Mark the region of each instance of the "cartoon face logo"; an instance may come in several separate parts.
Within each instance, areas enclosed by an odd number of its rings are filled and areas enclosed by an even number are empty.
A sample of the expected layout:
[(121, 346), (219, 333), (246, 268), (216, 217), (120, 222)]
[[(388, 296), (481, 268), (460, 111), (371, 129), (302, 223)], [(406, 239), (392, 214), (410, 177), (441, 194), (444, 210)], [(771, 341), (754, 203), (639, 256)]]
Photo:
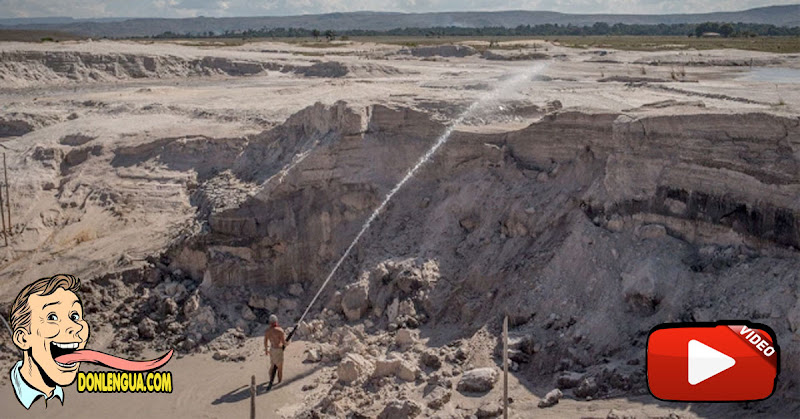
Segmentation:
[(61, 387), (71, 385), (76, 379), (81, 362), (90, 362), (123, 371), (144, 372), (159, 368), (168, 362), (172, 354), (171, 350), (160, 358), (149, 361), (139, 361), (129, 360), (86, 348), (90, 333), (90, 325), (85, 321), (82, 302), (79, 296), (80, 280), (74, 276), (60, 274), (52, 277), (39, 279), (22, 289), (12, 305), (10, 316), (13, 342), (22, 352), (22, 359), (15, 364), (10, 371), (11, 381), (18, 400), (27, 410), (39, 398), (47, 400), (57, 397), (63, 402), (63, 391)]
[[(83, 319), (83, 308), (80, 300), (70, 288), (58, 287), (46, 295), (42, 292), (30, 295), (27, 304), (30, 314), (25, 324), (15, 328), (13, 338), (16, 345), (24, 351), (29, 351), (29, 358), (40, 372), (44, 381), (51, 381), (61, 386), (68, 386), (75, 380), (79, 367), (79, 361), (66, 364), (56, 361), (59, 356), (70, 354), (80, 349), (84, 349), (89, 338), (90, 331), (88, 323)], [(69, 287), (69, 280), (65, 280), (65, 285)]]

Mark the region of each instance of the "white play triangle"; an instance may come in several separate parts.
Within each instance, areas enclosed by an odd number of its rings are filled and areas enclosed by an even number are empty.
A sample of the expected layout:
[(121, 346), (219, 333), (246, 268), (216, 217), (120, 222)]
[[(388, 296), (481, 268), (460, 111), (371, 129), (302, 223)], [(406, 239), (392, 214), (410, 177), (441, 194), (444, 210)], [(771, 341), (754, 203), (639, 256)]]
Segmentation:
[(734, 366), (736, 362), (733, 358), (696, 340), (690, 340), (688, 344), (688, 381), (690, 385), (695, 385), (704, 381)]

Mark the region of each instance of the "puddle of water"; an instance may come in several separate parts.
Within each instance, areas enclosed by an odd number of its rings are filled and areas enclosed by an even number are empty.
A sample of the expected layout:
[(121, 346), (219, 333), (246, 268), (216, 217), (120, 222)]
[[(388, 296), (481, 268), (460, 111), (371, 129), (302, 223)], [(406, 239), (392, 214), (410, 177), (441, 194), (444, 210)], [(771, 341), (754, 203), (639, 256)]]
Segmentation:
[(777, 67), (756, 67), (744, 73), (738, 78), (741, 80), (764, 82), (783, 83), (800, 83), (800, 69)]

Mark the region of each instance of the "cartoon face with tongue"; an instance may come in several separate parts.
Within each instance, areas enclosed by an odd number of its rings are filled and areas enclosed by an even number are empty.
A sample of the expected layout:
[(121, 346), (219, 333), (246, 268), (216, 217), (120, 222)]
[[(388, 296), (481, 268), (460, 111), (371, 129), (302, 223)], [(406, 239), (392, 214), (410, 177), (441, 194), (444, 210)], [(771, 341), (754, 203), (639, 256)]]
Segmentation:
[(27, 286), (20, 292), (11, 309), (11, 324), (13, 331), (13, 341), (17, 347), (23, 351), (23, 359), (11, 371), (12, 382), (15, 386), (18, 398), (27, 407), (39, 397), (35, 397), (27, 403), (31, 396), (43, 396), (47, 399), (58, 396), (63, 402), (63, 393), (59, 387), (69, 385), (75, 380), (79, 367), (78, 362), (66, 363), (55, 361), (59, 356), (69, 354), (84, 348), (89, 338), (90, 330), (88, 323), (83, 319), (83, 306), (76, 292), (80, 286), (80, 280), (70, 275), (57, 275), (50, 278), (43, 278)]
[(57, 397), (63, 402), (63, 387), (74, 383), (81, 362), (91, 362), (126, 371), (147, 371), (161, 367), (171, 358), (172, 350), (158, 359), (150, 361), (131, 361), (96, 351), (85, 349), (90, 333), (90, 326), (84, 319), (83, 307), (77, 292), (80, 287), (80, 280), (74, 276), (61, 274), (48, 278), (42, 278), (23, 288), (12, 305), (10, 317), (14, 343), (22, 352), (23, 359), (15, 364), (11, 371), (11, 381), (18, 399), (26, 408), (41, 397), (47, 400)]

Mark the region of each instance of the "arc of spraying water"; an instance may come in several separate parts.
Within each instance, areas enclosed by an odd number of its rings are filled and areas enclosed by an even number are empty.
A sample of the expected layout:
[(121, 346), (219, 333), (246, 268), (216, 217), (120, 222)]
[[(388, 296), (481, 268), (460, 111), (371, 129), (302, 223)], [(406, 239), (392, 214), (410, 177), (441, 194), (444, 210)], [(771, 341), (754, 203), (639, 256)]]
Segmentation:
[(334, 266), (308, 305), (292, 330), (287, 337), (287, 341), (291, 339), (300, 324), (304, 319), (327, 285), (361, 238), (399, 190), (412, 178), (449, 139), (454, 130), (477, 110), (485, 104), (498, 98), (503, 99), (509, 91), (521, 83), (529, 80), (544, 69), (545, 64), (537, 64), (528, 69), (521, 74), (509, 78), (503, 82), (494, 90), (487, 95), (475, 101), (463, 112), (453, 122), (428, 150), (384, 198), (380, 204), (370, 215), (358, 233)]

